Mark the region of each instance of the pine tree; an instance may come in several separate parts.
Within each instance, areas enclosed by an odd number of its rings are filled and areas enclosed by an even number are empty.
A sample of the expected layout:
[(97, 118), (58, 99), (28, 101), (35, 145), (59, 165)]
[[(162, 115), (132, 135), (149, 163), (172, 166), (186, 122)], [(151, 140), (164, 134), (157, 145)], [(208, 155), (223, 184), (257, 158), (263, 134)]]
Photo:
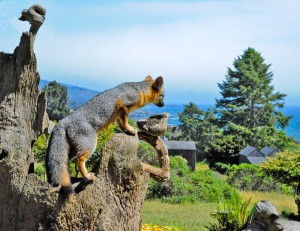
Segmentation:
[(242, 55), (235, 59), (233, 63), (234, 69), (229, 68), (226, 76), (226, 80), (222, 83), (218, 85), (221, 91), (222, 98), (216, 100), (216, 106), (219, 110), (220, 123), (225, 135), (232, 135), (241, 136), (244, 142), (241, 145), (247, 144), (260, 147), (267, 145), (279, 148), (283, 148), (287, 142), (287, 138), (283, 130), (289, 123), (291, 117), (285, 115), (278, 110), (284, 107), (284, 99), (286, 95), (278, 92), (274, 92), (274, 87), (271, 83), (273, 79), (273, 73), (269, 70), (271, 65), (265, 64), (264, 59), (254, 48), (248, 48)]

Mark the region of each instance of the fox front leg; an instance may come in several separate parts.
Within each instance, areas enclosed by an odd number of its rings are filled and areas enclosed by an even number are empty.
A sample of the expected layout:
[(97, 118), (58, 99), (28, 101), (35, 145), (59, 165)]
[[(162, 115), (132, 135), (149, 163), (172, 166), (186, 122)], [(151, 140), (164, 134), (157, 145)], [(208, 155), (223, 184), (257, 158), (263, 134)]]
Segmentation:
[(117, 122), (119, 126), (123, 131), (125, 134), (135, 136), (137, 132), (135, 128), (129, 125), (128, 120), (128, 110), (125, 106), (121, 106), (120, 108), (119, 106), (119, 119), (118, 117)]

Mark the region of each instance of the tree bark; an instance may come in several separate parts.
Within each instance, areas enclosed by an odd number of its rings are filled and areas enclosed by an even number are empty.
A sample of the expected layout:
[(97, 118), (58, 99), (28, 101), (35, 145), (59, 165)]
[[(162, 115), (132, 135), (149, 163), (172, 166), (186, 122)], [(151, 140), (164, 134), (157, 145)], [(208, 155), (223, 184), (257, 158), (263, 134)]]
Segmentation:
[[(32, 152), (32, 147), (35, 139), (47, 126), (47, 116), (45, 116), (45, 95), (39, 93), (38, 85), (39, 81), (39, 75), (36, 71), (36, 60), (33, 50), (33, 41), (32, 34), (24, 33), (21, 38), (20, 44), (15, 50), (13, 54), (0, 53), (0, 184), (0, 230), (8, 231), (13, 230), (23, 231), (40, 230), (118, 230), (139, 231), (141, 227), (141, 210), (149, 178), (149, 174), (145, 172), (137, 154), (139, 142), (138, 135), (130, 136), (123, 134), (116, 134), (104, 147), (102, 157), (95, 169), (96, 178), (91, 184), (80, 182), (73, 185), (76, 193), (67, 198), (63, 194), (53, 191), (49, 184), (41, 180), (33, 171), (34, 156)], [(168, 155), (165, 146), (154, 144), (159, 151), (163, 166), (163, 175), (162, 179), (166, 180), (168, 174)], [(157, 137), (156, 141), (161, 144)]]

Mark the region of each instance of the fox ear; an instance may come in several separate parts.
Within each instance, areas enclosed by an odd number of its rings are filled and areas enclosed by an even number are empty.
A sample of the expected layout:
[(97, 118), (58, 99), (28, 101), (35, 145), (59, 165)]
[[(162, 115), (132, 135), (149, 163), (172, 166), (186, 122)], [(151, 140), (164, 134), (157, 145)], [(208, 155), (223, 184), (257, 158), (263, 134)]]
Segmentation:
[(157, 77), (154, 82), (152, 86), (153, 89), (156, 90), (160, 90), (162, 88), (163, 84), (163, 77), (159, 76), (161, 77)]
[(149, 75), (145, 78), (145, 81), (153, 81), (152, 77)]

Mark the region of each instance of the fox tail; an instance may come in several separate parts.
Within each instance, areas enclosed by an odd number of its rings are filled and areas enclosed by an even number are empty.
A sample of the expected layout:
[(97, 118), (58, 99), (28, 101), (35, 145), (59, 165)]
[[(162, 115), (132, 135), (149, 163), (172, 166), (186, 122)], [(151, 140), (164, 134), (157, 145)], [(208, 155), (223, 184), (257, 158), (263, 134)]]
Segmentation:
[(61, 189), (67, 192), (73, 191), (71, 184), (69, 169), (69, 154), (70, 146), (68, 142), (66, 132), (64, 128), (59, 125), (57, 125), (53, 130), (50, 140), (46, 155), (46, 167), (47, 179), (50, 184), (55, 187), (61, 184)]

